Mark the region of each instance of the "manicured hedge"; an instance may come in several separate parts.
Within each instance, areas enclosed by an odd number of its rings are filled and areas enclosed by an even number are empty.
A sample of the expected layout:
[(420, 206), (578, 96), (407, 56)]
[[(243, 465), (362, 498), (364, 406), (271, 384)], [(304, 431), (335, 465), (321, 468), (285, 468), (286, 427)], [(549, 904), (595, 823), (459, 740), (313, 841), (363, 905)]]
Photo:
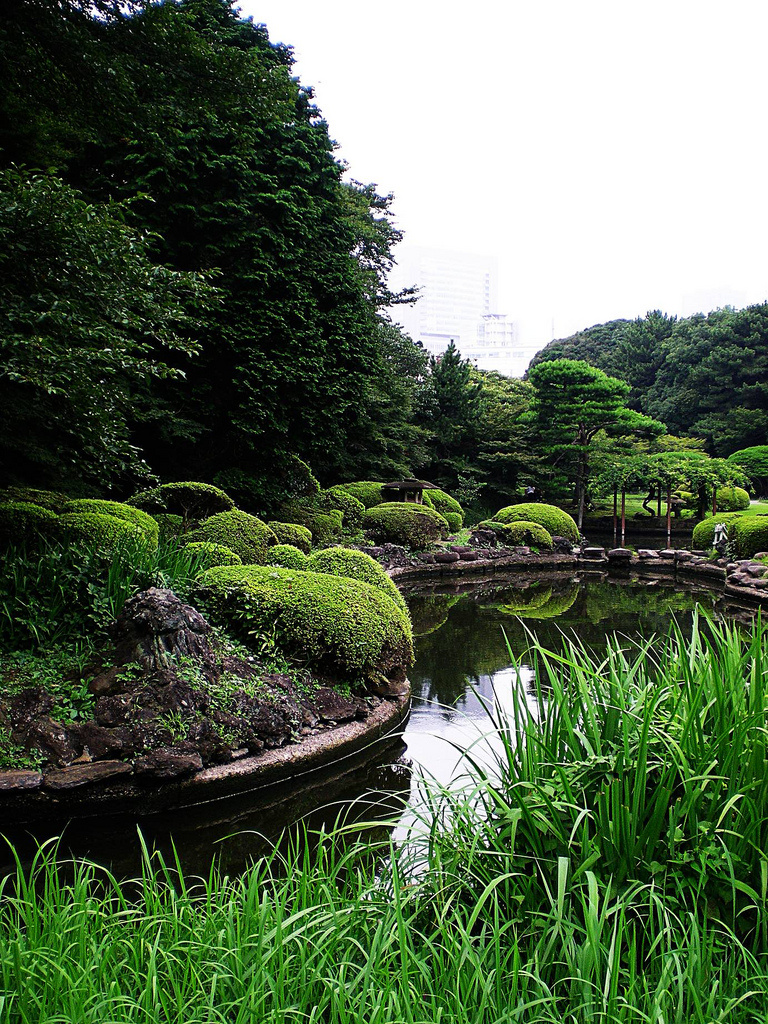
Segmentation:
[(696, 525), (692, 535), (692, 548), (706, 550), (713, 547), (715, 526), (719, 523), (727, 524), (730, 537), (733, 522), (741, 517), (744, 513), (734, 512), (722, 512), (713, 517), (711, 516)]
[(229, 548), (221, 544), (208, 541), (192, 541), (184, 545), (184, 550), (199, 556), (200, 570), (206, 570), (213, 567), (227, 565), (242, 565), (242, 558)]
[(312, 544), (312, 533), (307, 527), (294, 523), (287, 523), (270, 521), (266, 524), (274, 533), (280, 545), (289, 545), (297, 548), (306, 554), (310, 552)]
[(532, 502), (508, 506), (500, 510), (494, 517), (494, 521), (505, 523), (520, 521), (535, 523), (544, 527), (551, 537), (562, 536), (575, 543), (579, 542), (580, 536), (576, 523), (569, 514), (555, 506), (542, 503)]
[(72, 500), (69, 496), (59, 492), (36, 488), (17, 486), (11, 486), (0, 490), (0, 503), (3, 504), (20, 502), (37, 506), (57, 514), (63, 511), (65, 505)]
[(159, 536), (159, 526), (156, 520), (150, 515), (142, 510), (120, 502), (98, 499), (77, 499), (67, 503), (63, 510), (63, 514), (77, 513), (82, 512), (110, 515), (130, 523), (142, 531), (152, 545), (157, 545)]
[(285, 506), (280, 510), (280, 515), (290, 523), (294, 523), (305, 527), (310, 531), (313, 543), (319, 545), (331, 543), (341, 536), (343, 528), (343, 514), (339, 509), (333, 508), (326, 512), (317, 511), (310, 503), (312, 499), (307, 499), (307, 504), (303, 501), (298, 501)]
[(357, 482), (346, 483), (338, 485), (333, 489), (340, 488), (350, 494), (362, 503), (366, 509), (382, 504), (386, 500), (382, 492), (382, 482), (372, 481), (355, 481)]
[(732, 531), (738, 556), (744, 558), (749, 558), (760, 552), (768, 551), (768, 515), (764, 514), (745, 515), (738, 518), (733, 522)]
[(307, 561), (306, 570), (359, 580), (377, 587), (390, 597), (407, 614), (407, 606), (397, 587), (384, 570), (370, 555), (361, 551), (338, 547), (332, 547), (315, 553)]
[(200, 580), (200, 589), (192, 598), (212, 620), (226, 626), (247, 644), (254, 631), (274, 632), (278, 645), (285, 653), (337, 678), (355, 680), (379, 673), (393, 680), (403, 680), (413, 657), (411, 627), (407, 616), (395, 602), (378, 588), (357, 580), (308, 572), (261, 566), (211, 568)]
[(421, 549), (448, 535), (449, 528), (445, 518), (434, 510), (422, 505), (400, 502), (382, 503), (366, 510), (363, 519), (363, 528), (376, 540), (404, 545), (413, 549)]
[(457, 513), (449, 511), (440, 512), (448, 524), (448, 527), (451, 534), (456, 534), (461, 530), (463, 521), (461, 515)]
[(151, 489), (143, 491), (127, 499), (127, 504), (152, 514), (159, 513), (168, 513), (181, 515), (186, 524), (192, 521), (200, 521), (221, 512), (232, 511), (236, 506), (231, 497), (219, 488), (207, 483), (191, 481), (167, 483)]
[(307, 564), (308, 560), (307, 554), (294, 545), (281, 543), (270, 548), (268, 554), (268, 564), (285, 568), (303, 570), (308, 568)]
[(749, 494), (744, 488), (733, 486), (726, 486), (717, 489), (716, 495), (717, 509), (723, 512), (730, 512), (743, 511), (749, 508), (750, 504), (750, 499)]
[(73, 512), (63, 514), (56, 519), (55, 528), (59, 536), (70, 543), (83, 541), (89, 544), (94, 543), (107, 550), (132, 542), (149, 545), (146, 535), (135, 525), (123, 519), (97, 512)]
[(42, 536), (50, 535), (56, 526), (57, 518), (55, 513), (30, 502), (16, 501), (0, 502), (0, 543), (31, 542), (37, 542)]
[(487, 529), (493, 529), (497, 536), (504, 546), (513, 546), (524, 545), (551, 550), (553, 546), (552, 536), (545, 528), (537, 523), (522, 520), (505, 523), (491, 520), (482, 522), (480, 526)]
[(446, 513), (452, 513), (459, 516), (462, 526), (465, 516), (464, 510), (460, 503), (448, 493), (438, 488), (424, 491), (424, 497), (435, 510), (447, 518)]
[(155, 513), (152, 517), (158, 524), (160, 541), (163, 541), (181, 537), (185, 531), (185, 525), (182, 516), (169, 513)]
[(238, 510), (219, 513), (206, 519), (190, 536), (190, 540), (203, 540), (226, 546), (238, 555), (244, 564), (262, 564), (266, 561), (269, 546), (275, 544), (277, 539), (271, 529), (259, 518)]
[(343, 526), (345, 531), (351, 534), (357, 533), (361, 529), (363, 516), (366, 506), (357, 498), (341, 487), (337, 486), (319, 493), (318, 498), (322, 501), (324, 494), (330, 503), (330, 508), (335, 508), (343, 513)]

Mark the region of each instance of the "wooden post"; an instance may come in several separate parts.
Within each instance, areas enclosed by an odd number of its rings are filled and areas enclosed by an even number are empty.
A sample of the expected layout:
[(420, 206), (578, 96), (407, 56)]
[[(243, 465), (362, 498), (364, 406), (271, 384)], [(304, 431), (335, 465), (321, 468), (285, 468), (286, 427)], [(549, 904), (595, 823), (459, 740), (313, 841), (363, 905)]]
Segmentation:
[(622, 485), (621, 500), (621, 546), (625, 547), (625, 527), (626, 523), (625, 506), (625, 499), (626, 495), (625, 484)]
[(667, 528), (667, 548), (671, 547), (671, 484), (668, 484), (667, 489), (667, 499), (666, 497), (667, 505), (666, 522)]
[(615, 548), (617, 542), (617, 503), (618, 485), (615, 484), (613, 491), (613, 543)]
[(713, 517), (717, 512), (717, 487), (715, 484), (713, 487), (712, 510)]
[(657, 519), (660, 520), (661, 518), (662, 494), (662, 482), (658, 480), (657, 485)]

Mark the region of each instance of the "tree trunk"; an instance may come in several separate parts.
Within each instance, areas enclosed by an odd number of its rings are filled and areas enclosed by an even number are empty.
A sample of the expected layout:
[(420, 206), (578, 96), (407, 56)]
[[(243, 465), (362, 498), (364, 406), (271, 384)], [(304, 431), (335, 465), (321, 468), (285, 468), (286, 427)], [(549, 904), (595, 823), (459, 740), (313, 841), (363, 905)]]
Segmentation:
[(662, 494), (662, 484), (660, 480), (657, 485), (657, 519), (660, 520), (661, 518)]
[(613, 494), (613, 543), (615, 548), (617, 541), (617, 500), (618, 489), (617, 485), (614, 485)]
[(666, 519), (667, 531), (667, 547), (671, 547), (671, 485), (668, 485), (667, 490), (667, 495), (666, 499), (667, 503)]
[(621, 501), (621, 546), (625, 547), (625, 528), (626, 524), (625, 503), (626, 493), (625, 486), (622, 484)]
[(715, 516), (717, 512), (717, 486), (715, 485), (713, 486), (712, 507), (712, 515)]

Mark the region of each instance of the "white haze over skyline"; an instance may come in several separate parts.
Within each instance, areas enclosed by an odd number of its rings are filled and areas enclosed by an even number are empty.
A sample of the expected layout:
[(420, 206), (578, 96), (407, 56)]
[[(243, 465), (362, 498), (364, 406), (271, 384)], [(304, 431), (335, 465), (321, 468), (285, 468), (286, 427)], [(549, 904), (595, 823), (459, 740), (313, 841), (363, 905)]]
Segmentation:
[(618, 317), (634, 318), (656, 308), (683, 316), (729, 304), (739, 307), (768, 299), (768, 207), (764, 132), (767, 70), (768, 6), (763, 0), (537, 0), (508, 0), (450, 7), (432, 0), (393, 0), (381, 6), (358, 0), (241, 0), (241, 13), (267, 25), (271, 39), (292, 45), (301, 84), (312, 87), (351, 177), (395, 194), (393, 209), (407, 244), (486, 254), (499, 258), (499, 310), (521, 323), (521, 342), (539, 347), (556, 337)]

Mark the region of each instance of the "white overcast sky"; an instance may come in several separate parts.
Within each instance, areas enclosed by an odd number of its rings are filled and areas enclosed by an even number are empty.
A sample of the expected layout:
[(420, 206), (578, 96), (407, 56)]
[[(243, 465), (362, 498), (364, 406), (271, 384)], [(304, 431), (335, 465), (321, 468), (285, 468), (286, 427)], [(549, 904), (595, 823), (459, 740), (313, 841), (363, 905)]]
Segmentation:
[(395, 194), (394, 211), (407, 242), (498, 256), (500, 269), (500, 310), (521, 322), (524, 342), (540, 345), (557, 336), (617, 317), (636, 317), (655, 307), (684, 316), (730, 303), (738, 307), (768, 299), (768, 178), (767, 85), (768, 0), (478, 0), (473, 4), (428, 0), (240, 0), (241, 13), (267, 25), (271, 39), (294, 46), (297, 76), (316, 91), (316, 99), (353, 177)]

